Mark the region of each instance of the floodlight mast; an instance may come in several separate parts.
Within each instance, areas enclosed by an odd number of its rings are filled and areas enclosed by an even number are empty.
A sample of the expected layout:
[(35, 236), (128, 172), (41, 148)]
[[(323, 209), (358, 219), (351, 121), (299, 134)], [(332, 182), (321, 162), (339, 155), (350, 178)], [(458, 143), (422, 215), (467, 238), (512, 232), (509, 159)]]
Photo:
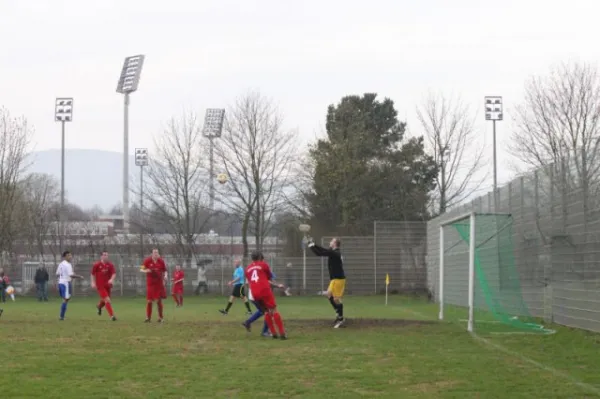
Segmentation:
[(503, 102), (501, 96), (485, 96), (485, 116), (486, 120), (491, 120), (493, 123), (493, 180), (494, 202), (494, 211), (498, 211), (497, 175), (497, 157), (496, 134), (496, 121), (503, 121)]
[(61, 122), (61, 197), (59, 223), (59, 243), (61, 250), (63, 250), (64, 237), (65, 210), (65, 124), (68, 122), (72, 122), (73, 114), (73, 98), (55, 98), (55, 122)]
[(225, 109), (217, 109), (213, 108), (206, 110), (204, 125), (203, 130), (203, 135), (209, 139), (209, 160), (210, 164), (209, 193), (210, 198), (209, 207), (211, 211), (214, 211), (214, 201), (215, 193), (214, 182), (215, 178), (214, 167), (214, 139), (221, 137), (223, 126), (225, 113)]
[[(148, 165), (148, 148), (135, 148), (135, 164), (140, 167), (140, 219), (144, 217), (143, 215), (144, 205), (143, 201), (144, 195), (144, 167)], [(140, 249), (141, 259), (145, 258), (144, 257), (144, 225), (143, 222), (140, 226)]]
[(129, 134), (129, 115), (128, 113), (130, 100), (129, 95), (137, 90), (145, 57), (144, 55), (138, 55), (125, 58), (116, 91), (124, 95), (124, 132), (123, 169), (123, 205), (124, 229), (126, 233), (129, 229), (129, 167), (128, 163), (129, 159), (129, 148), (128, 144)]

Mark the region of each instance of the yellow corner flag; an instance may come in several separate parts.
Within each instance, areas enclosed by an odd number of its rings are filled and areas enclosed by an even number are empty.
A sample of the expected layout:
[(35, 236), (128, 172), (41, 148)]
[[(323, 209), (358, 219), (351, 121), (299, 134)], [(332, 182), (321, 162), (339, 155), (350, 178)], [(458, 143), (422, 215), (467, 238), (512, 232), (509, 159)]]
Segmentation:
[(390, 281), (389, 274), (386, 274), (386, 285), (389, 285)]

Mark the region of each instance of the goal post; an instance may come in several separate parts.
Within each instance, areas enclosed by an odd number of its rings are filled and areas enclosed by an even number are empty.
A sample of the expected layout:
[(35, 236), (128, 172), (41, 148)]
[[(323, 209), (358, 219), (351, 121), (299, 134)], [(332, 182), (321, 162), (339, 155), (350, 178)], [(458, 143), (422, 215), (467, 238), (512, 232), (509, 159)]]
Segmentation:
[(554, 331), (545, 329), (531, 316), (524, 300), (518, 271), (515, 260), (513, 245), (512, 218), (511, 214), (470, 212), (442, 222), (439, 226), (439, 280), (438, 287), (439, 319), (466, 322), (468, 331), (488, 331), (494, 333), (526, 332), (535, 333), (550, 333)]

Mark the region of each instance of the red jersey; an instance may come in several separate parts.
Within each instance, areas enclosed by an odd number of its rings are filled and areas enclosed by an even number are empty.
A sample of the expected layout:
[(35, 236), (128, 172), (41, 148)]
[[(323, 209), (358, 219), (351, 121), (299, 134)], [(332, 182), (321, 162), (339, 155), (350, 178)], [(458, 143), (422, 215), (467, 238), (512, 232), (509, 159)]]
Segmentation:
[(273, 277), (271, 270), (267, 263), (263, 261), (256, 261), (247, 266), (245, 273), (248, 283), (250, 287), (250, 291), (255, 295), (266, 290), (271, 291), (271, 286), (270, 281)]
[(116, 272), (114, 265), (110, 262), (104, 263), (99, 261), (94, 264), (92, 268), (91, 275), (94, 276), (97, 287), (103, 287), (107, 286), (110, 279)]
[(174, 272), (174, 281), (181, 280), (183, 281), (176, 282), (174, 285), (174, 287), (179, 288), (179, 287), (183, 288), (183, 284), (184, 274), (183, 270), (179, 270)]
[(156, 286), (162, 286), (164, 282), (164, 276), (166, 272), (166, 267), (165, 263), (162, 258), (158, 258), (155, 262), (150, 256), (144, 260), (143, 264), (146, 268), (152, 271), (146, 274), (147, 278), (147, 285)]

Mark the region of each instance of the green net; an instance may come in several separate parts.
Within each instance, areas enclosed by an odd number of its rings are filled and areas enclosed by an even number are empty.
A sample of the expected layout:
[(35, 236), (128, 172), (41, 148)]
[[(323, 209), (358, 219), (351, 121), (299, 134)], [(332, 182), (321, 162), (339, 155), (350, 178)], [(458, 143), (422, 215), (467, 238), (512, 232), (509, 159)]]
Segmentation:
[[(482, 214), (475, 217), (475, 251), (474, 308), (474, 324), (477, 331), (502, 332), (521, 331), (545, 334), (554, 332), (543, 327), (536, 318), (532, 317), (524, 300), (518, 270), (516, 266), (512, 241), (513, 237), (512, 220), (511, 215)], [(470, 217), (452, 224), (450, 229), (445, 228), (445, 270), (449, 269), (448, 303), (460, 306), (468, 306), (468, 272), (470, 236)]]

